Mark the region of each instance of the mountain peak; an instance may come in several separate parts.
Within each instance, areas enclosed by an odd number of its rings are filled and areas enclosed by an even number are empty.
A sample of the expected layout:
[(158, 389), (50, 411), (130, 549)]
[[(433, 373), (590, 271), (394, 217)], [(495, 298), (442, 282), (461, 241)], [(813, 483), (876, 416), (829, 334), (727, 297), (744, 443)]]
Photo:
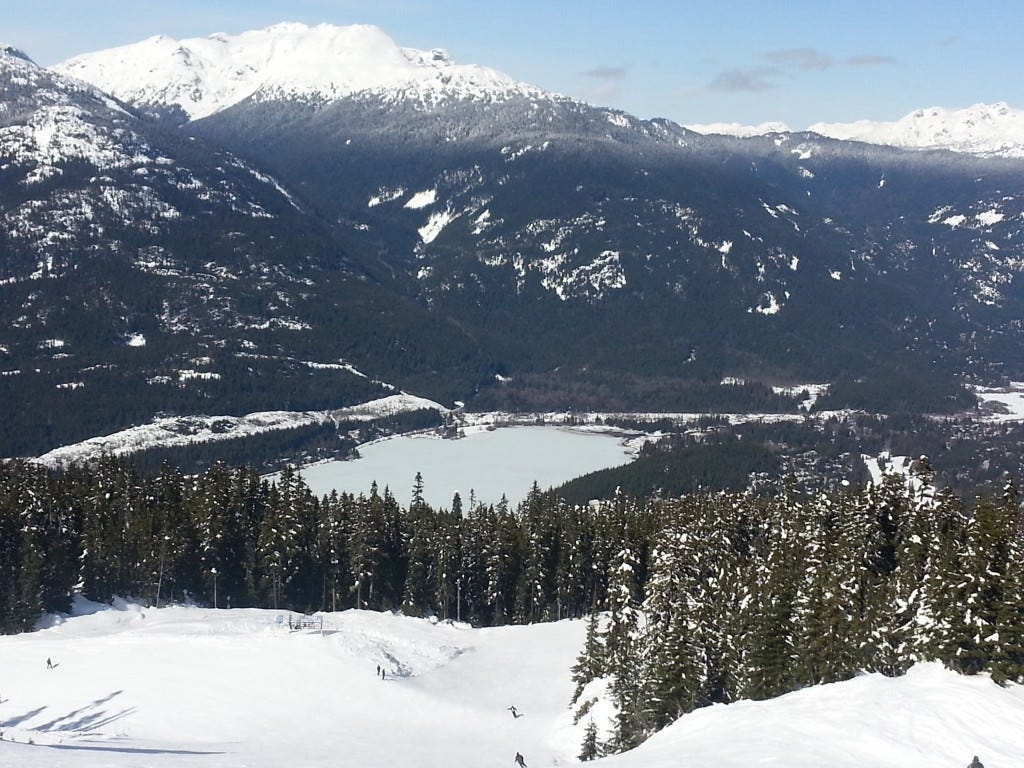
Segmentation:
[(19, 49), (12, 46), (0, 43), (0, 55), (7, 57), (11, 57), (21, 59), (31, 64), (35, 65), (35, 63), (29, 56)]
[(438, 49), (427, 51), (401, 47), (379, 27), (368, 25), (337, 26), (329, 24), (308, 25), (296, 22), (283, 22), (267, 28), (234, 35), (216, 33), (207, 37), (178, 40), (161, 35), (130, 45), (75, 57), (55, 67), (57, 71), (85, 80), (125, 100), (138, 104), (179, 105), (192, 120), (206, 117), (249, 98), (257, 100), (295, 100), (320, 104), (368, 92), (432, 103), (445, 98), (501, 99), (520, 94), (539, 95), (543, 92), (487, 67), (455, 64), (445, 51)]

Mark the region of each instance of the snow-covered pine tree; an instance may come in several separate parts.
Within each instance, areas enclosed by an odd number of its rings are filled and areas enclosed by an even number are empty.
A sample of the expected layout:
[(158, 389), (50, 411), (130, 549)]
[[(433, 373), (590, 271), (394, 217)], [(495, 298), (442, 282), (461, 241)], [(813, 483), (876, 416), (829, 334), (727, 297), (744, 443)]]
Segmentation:
[(601, 752), (598, 737), (598, 729), (595, 721), (591, 717), (586, 725), (580, 753), (577, 758), (582, 762), (593, 760), (601, 756)]
[(1024, 682), (1024, 517), (1022, 513), (1020, 492), (1015, 484), (1008, 484), (1004, 489), (1001, 500), (1003, 531), (1007, 538), (1005, 562), (995, 612), (996, 637), (986, 669), (997, 683)]
[(645, 639), (649, 655), (647, 717), (653, 729), (660, 729), (696, 707), (704, 673), (702, 650), (699, 646), (695, 630), (699, 623), (702, 606), (698, 604), (701, 549), (693, 532), (692, 507), (683, 500), (664, 505), (667, 522), (651, 555), (651, 569), (643, 608), (647, 620)]
[(801, 589), (796, 600), (796, 659), (794, 667), (796, 685), (802, 686), (836, 682), (852, 677), (865, 667), (864, 647), (868, 636), (864, 613), (863, 586), (867, 577), (865, 548), (868, 537), (868, 523), (853, 494), (844, 493), (833, 496), (820, 494), (810, 501), (810, 516), (815, 522), (812, 535), (808, 542)]
[(374, 591), (374, 583), (381, 566), (387, 526), (383, 501), (380, 496), (377, 485), (373, 482), (369, 497), (361, 494), (355, 501), (352, 512), (350, 534), (350, 555), (349, 564), (352, 580), (352, 589), (355, 596), (355, 607), (360, 608), (376, 607)]
[(616, 556), (609, 579), (609, 597), (608, 624), (604, 639), (607, 670), (611, 678), (610, 690), (616, 707), (615, 730), (609, 746), (615, 753), (631, 749), (644, 741), (651, 731), (646, 714), (646, 657), (642, 634), (643, 630), (636, 573), (636, 560), (629, 547), (622, 547)]

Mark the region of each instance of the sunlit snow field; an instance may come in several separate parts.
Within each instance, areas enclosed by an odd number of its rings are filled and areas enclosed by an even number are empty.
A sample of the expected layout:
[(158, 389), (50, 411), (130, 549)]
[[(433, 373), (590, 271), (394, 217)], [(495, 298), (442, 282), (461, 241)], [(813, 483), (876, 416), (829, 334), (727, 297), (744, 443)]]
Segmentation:
[[(523, 753), (528, 768), (574, 764), (584, 725), (573, 726), (567, 704), (572, 688), (569, 671), (584, 637), (584, 621), (484, 629), (363, 611), (323, 614), (324, 631), (288, 631), (286, 612), (253, 609), (145, 608), (123, 603), (113, 608), (81, 604), (81, 614), (34, 633), (0, 637), (0, 765), (21, 768), (199, 768), (393, 768), (512, 768), (516, 751)], [(742, 702), (693, 712), (631, 753), (598, 761), (625, 768), (749, 768), (760, 765), (781, 768), (964, 768), (975, 753), (988, 768), (1015, 768), (1024, 764), (1024, 687), (1001, 689), (983, 677), (963, 678), (934, 665), (920, 665), (900, 680), (869, 675), (844, 683), (808, 689), (768, 702)], [(512, 704), (525, 716), (514, 719), (507, 708)], [(387, 671), (383, 680), (376, 675), (377, 664)]]

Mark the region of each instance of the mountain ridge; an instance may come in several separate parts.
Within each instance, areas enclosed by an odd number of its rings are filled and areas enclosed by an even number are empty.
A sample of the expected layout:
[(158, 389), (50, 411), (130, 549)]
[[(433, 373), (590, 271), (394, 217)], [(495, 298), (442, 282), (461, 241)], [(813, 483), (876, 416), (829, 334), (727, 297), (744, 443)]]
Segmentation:
[[(442, 49), (420, 50), (400, 46), (380, 28), (372, 25), (311, 25), (284, 21), (268, 28), (231, 35), (216, 33), (204, 38), (176, 39), (160, 35), (132, 44), (76, 56), (54, 66), (54, 70), (86, 80), (126, 101), (140, 105), (178, 107), (190, 121), (202, 119), (246, 100), (290, 99), (319, 105), (362, 93), (427, 104), (454, 99), (503, 100), (520, 96), (538, 99), (567, 99), (484, 66), (456, 64)], [(895, 121), (816, 122), (804, 129), (831, 138), (914, 149), (943, 149), (986, 156), (1024, 158), (1024, 111), (999, 102), (956, 109), (933, 107), (919, 109)], [(782, 122), (765, 122), (750, 126), (734, 123), (686, 124), (687, 128), (700, 133), (746, 137), (779, 133), (798, 133)]]
[[(990, 104), (980, 103), (960, 109), (934, 107), (918, 109), (895, 121), (859, 120), (851, 122), (816, 122), (804, 130), (830, 138), (917, 150), (946, 150), (986, 157), (1024, 158), (1024, 110), (1012, 108), (1005, 101)], [(793, 132), (789, 126), (780, 122), (767, 122), (754, 125), (730, 123), (687, 124), (687, 128), (703, 134), (729, 135), (743, 138)]]
[[(134, 44), (74, 57), (55, 66), (55, 70), (93, 83), (120, 98), (141, 105), (178, 106), (193, 120), (208, 116), (247, 99), (263, 100), (290, 99), (318, 104), (361, 93), (383, 93), (429, 103), (452, 98), (503, 99), (515, 95), (542, 96), (542, 91), (485, 66), (456, 64), (441, 48), (428, 51), (400, 47), (379, 28), (371, 25), (338, 26), (326, 24), (313, 26), (287, 21), (261, 30), (246, 31), (238, 35), (215, 34), (208, 37), (178, 40), (160, 35)], [(131, 71), (134, 83), (124, 76)]]

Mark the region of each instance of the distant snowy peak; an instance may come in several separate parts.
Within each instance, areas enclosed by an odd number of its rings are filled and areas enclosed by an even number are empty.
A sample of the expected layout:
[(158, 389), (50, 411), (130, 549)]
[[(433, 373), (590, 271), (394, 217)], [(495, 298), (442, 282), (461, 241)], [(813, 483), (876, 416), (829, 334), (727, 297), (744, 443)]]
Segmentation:
[(707, 135), (725, 135), (746, 138), (774, 133), (790, 132), (790, 128), (782, 122), (773, 121), (771, 122), (763, 122), (757, 125), (747, 125), (731, 122), (725, 122), (702, 124), (688, 124), (683, 127), (695, 132)]
[[(861, 120), (850, 123), (815, 123), (805, 130), (831, 138), (911, 149), (941, 149), (984, 156), (1024, 158), (1024, 110), (1015, 109), (1002, 102), (992, 104), (980, 104), (959, 110), (936, 107), (918, 110), (896, 121), (888, 122)], [(779, 122), (765, 122), (755, 125), (723, 123), (691, 124), (683, 126), (701, 134), (725, 135), (745, 138), (793, 131), (786, 124)]]
[(819, 123), (809, 126), (808, 130), (833, 138), (916, 149), (944, 149), (986, 156), (1024, 157), (1024, 110), (1011, 108), (1004, 102), (992, 104), (979, 104), (959, 110), (936, 107), (918, 110), (894, 122), (878, 122), (863, 120), (850, 123)]
[(366, 25), (343, 26), (284, 23), (234, 36), (221, 34), (178, 41), (161, 35), (130, 45), (78, 56), (56, 66), (57, 71), (84, 80), (128, 102), (143, 105), (179, 105), (192, 120), (208, 116), (247, 99), (264, 100), (292, 99), (315, 103), (332, 101), (358, 94), (372, 94), (390, 100), (410, 100), (431, 104), (450, 99), (502, 100), (516, 96), (542, 97), (544, 91), (483, 66), (455, 64), (442, 50), (425, 51), (400, 47), (378, 27)]

